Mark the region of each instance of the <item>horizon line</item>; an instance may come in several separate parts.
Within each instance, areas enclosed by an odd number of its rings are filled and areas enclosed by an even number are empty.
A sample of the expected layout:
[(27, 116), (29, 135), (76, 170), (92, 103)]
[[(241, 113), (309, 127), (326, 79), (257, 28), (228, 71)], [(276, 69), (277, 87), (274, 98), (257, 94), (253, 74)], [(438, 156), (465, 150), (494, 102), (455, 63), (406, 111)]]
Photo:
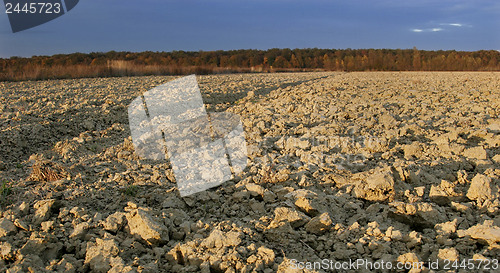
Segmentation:
[(292, 50), (305, 50), (309, 49), (324, 50), (412, 50), (416, 49), (420, 51), (429, 52), (447, 51), (464, 52), (494, 51), (500, 52), (500, 49), (490, 49), (468, 50), (444, 49), (435, 49), (431, 50), (425, 49), (419, 49), (415, 46), (412, 48), (320, 48), (316, 47), (294, 48), (287, 48), (285, 47), (281, 48), (277, 47), (265, 49), (248, 48), (246, 49), (243, 48), (239, 49), (233, 49), (201, 50), (183, 50), (157, 51), (148, 50), (142, 51), (118, 51), (114, 50), (104, 51), (97, 51), (83, 52), (77, 51), (70, 53), (58, 53), (50, 55), (43, 55), (21, 56), (16, 55), (8, 57), (0, 56), (0, 59), (23, 58), (27, 59), (37, 57), (51, 57), (59, 55), (85, 54), (102, 53), (108, 53), (112, 52), (121, 53), (125, 53), (123, 52), (138, 54), (147, 52), (158, 53), (164, 53), (185, 52), (189, 53), (200, 52), (219, 52), (242, 51), (249, 51), (253, 50), (258, 51), (267, 51), (276, 49), (281, 50), (287, 49)]

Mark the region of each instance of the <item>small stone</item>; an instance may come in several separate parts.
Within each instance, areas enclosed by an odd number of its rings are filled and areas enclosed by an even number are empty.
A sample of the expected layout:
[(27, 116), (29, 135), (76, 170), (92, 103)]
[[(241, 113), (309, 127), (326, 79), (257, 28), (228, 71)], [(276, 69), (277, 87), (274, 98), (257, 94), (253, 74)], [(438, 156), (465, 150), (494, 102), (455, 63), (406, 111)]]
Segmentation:
[(12, 246), (10, 243), (6, 242), (0, 242), (0, 258), (3, 260), (9, 260), (13, 258), (14, 258), (14, 254), (12, 250)]
[(138, 207), (136, 203), (132, 202), (127, 202), (127, 208), (133, 209), (137, 209)]
[(395, 184), (392, 172), (389, 170), (381, 170), (370, 175), (362, 182), (357, 185), (354, 190), (356, 197), (364, 199), (370, 201), (376, 201), (380, 202), (385, 201), (389, 201), (393, 200), (395, 195), (395, 191), (394, 186)]
[(245, 185), (246, 188), (250, 194), (250, 195), (255, 196), (263, 196), (264, 192), (264, 188), (261, 186), (254, 183), (250, 183)]
[(392, 240), (399, 241), (403, 240), (403, 236), (401, 232), (401, 231), (393, 229), (395, 228), (391, 226), (386, 231), (385, 235), (391, 239)]
[(287, 139), (286, 140), (285, 145), (285, 149), (288, 150), (292, 150), (292, 151), (298, 148), (304, 150), (308, 149), (312, 146), (311, 145), (310, 141), (306, 139), (302, 139), (291, 137)]
[(23, 255), (34, 254), (39, 254), (43, 252), (47, 243), (42, 240), (44, 239), (38, 238), (32, 238), (27, 241), (19, 251), (19, 253)]
[(405, 145), (403, 148), (404, 154), (405, 159), (409, 160), (413, 158), (413, 157), (418, 158), (420, 158), (422, 154), (422, 148), (420, 144), (420, 143), (416, 141), (409, 145)]
[(44, 221), (45, 221), (50, 217), (53, 206), (55, 209), (56, 200), (52, 199), (47, 199), (49, 200), (42, 200), (35, 203), (34, 207), (36, 211), (34, 216), (35, 224), (39, 224)]
[(276, 187), (274, 191), (277, 196), (277, 198), (280, 200), (284, 200), (282, 199), (287, 198), (291, 195), (293, 195), (294, 189), (295, 188), (289, 187), (278, 187), (277, 189)]
[(22, 248), (19, 249), (19, 254), (24, 256), (31, 255), (35, 255), (40, 256), (41, 259), (45, 261), (50, 261), (56, 259), (60, 254), (63, 247), (62, 242), (57, 241), (54, 237), (48, 236), (44, 238), (36, 238), (32, 235), (28, 241), (24, 244)]
[(125, 225), (126, 219), (125, 213), (121, 212), (116, 212), (113, 214), (109, 215), (103, 223), (102, 223), (104, 230), (114, 233), (118, 232), (121, 228)]
[(417, 195), (417, 196), (422, 197), (424, 195), (425, 191), (425, 186), (421, 186), (419, 187), (415, 187), (414, 189)]
[(429, 196), (430, 200), (437, 204), (442, 205), (446, 205), (449, 201), (448, 197), (446, 192), (438, 186), (434, 185), (431, 185), (431, 190), (430, 188)]
[[(414, 253), (409, 252), (401, 255), (397, 258), (397, 262), (398, 262), (404, 265), (404, 264), (408, 264), (415, 265), (419, 264), (419, 260), (418, 256)], [(415, 271), (411, 271), (412, 273)]]
[(472, 180), (468, 191), (466, 195), (469, 199), (478, 201), (482, 201), (495, 198), (499, 195), (495, 186), (492, 182), (491, 178), (481, 174), (477, 174)]
[(456, 261), (459, 259), (459, 255), (458, 251), (454, 248), (447, 248), (443, 249), (439, 249), (438, 254), (438, 259), (452, 261)]
[(0, 238), (3, 237), (15, 234), (17, 232), (17, 228), (16, 227), (10, 220), (3, 218), (1, 219), (0, 220)]
[(69, 213), (73, 214), (75, 218), (82, 218), (85, 214), (86, 216), (86, 210), (84, 208), (76, 207), (76, 206), (70, 209)]
[(58, 218), (62, 220), (68, 216), (69, 215), (69, 211), (68, 208), (64, 207), (59, 210)]
[(487, 259), (484, 255), (477, 253), (475, 253), (472, 257), (473, 260), (487, 260)]
[(290, 223), (292, 227), (297, 228), (307, 223), (310, 218), (302, 213), (290, 208), (284, 207), (279, 207), (275, 209), (275, 215), (274, 222), (278, 222), (285, 221)]
[(319, 212), (317, 208), (313, 207), (312, 202), (312, 201), (305, 197), (299, 197), (295, 202), (295, 204), (300, 210), (304, 212), (308, 215), (310, 216), (314, 216), (318, 214)]
[(78, 260), (70, 254), (65, 254), (61, 260), (57, 263), (56, 268), (58, 272), (65, 272), (72, 273), (77, 272), (77, 270), (83, 266), (81, 260)]
[(455, 209), (455, 210), (460, 212), (464, 212), (470, 209), (470, 206), (467, 206), (471, 204), (467, 204), (467, 205), (456, 202), (451, 202), (451, 207)]
[(263, 194), (263, 201), (266, 203), (270, 203), (274, 202), (276, 198), (276, 194), (275, 194), (271, 191), (270, 190), (266, 190)]
[(18, 207), (18, 209), (20, 213), (21, 216), (23, 216), (27, 214), (28, 214), (29, 210), (29, 204), (23, 201)]
[(262, 246), (257, 249), (257, 255), (260, 256), (260, 260), (264, 262), (265, 265), (270, 265), (274, 263), (275, 255), (274, 251), (266, 247)]
[(50, 230), (51, 229), (52, 229), (54, 222), (55, 221), (45, 221), (41, 223), (42, 230), (46, 232)]
[(429, 193), (429, 198), (435, 203), (441, 205), (449, 205), (452, 200), (456, 200), (459, 198), (459, 194), (457, 194), (454, 190), (454, 184), (446, 180), (441, 180), (441, 181), (440, 185), (436, 186), (437, 185), (432, 185)]
[(76, 225), (73, 231), (70, 235), (69, 238), (75, 238), (82, 239), (85, 235), (88, 229), (89, 229), (89, 225), (87, 222), (83, 222), (77, 225)]
[(411, 253), (407, 253), (400, 255), (397, 259), (397, 261), (403, 263), (412, 263), (417, 262), (419, 261), (418, 256), (414, 253), (413, 253), (409, 252)]
[(446, 222), (434, 225), (436, 226), (434, 227), (437, 232), (441, 234), (447, 234), (456, 232), (456, 230), (458, 219), (454, 219), (453, 221)]
[(243, 235), (243, 233), (234, 231), (230, 231), (226, 233), (225, 233), (218, 229), (214, 229), (210, 234), (201, 244), (203, 246), (207, 248), (211, 248), (215, 247), (217, 248), (233, 246), (237, 246), (241, 243)]
[(414, 247), (422, 244), (422, 237), (419, 232), (413, 231), (408, 234), (408, 235), (404, 237), (404, 240), (407, 242), (406, 245), (408, 248), (412, 248)]
[[(103, 240), (97, 237), (95, 243), (88, 242), (87, 245), (85, 259), (85, 264), (89, 264), (90, 267), (93, 272), (108, 272), (111, 268), (111, 264), (114, 257), (118, 255), (119, 251), (118, 244), (112, 239)], [(115, 263), (115, 261), (112, 262)]]
[(499, 162), (500, 164), (500, 154), (496, 154), (498, 155), (495, 155), (492, 159), (494, 162), (498, 164)]
[(326, 232), (332, 228), (333, 222), (327, 212), (324, 213), (311, 219), (305, 226), (305, 228), (307, 232), (315, 234), (320, 235)]
[(500, 242), (500, 227), (493, 225), (493, 220), (487, 220), (482, 224), (478, 224), (466, 230), (458, 230), (457, 233), (458, 236), (461, 237), (469, 236), (475, 239), (484, 244), (493, 245)]
[(482, 147), (471, 147), (473, 148), (466, 149), (463, 153), (464, 156), (471, 159), (482, 160), (488, 159), (487, 158), (487, 154), (486, 150)]
[(500, 122), (496, 122), (489, 124), (487, 127), (489, 130), (494, 132), (499, 133), (500, 131)]
[(192, 196), (185, 196), (181, 199), (190, 207), (194, 206), (197, 202), (197, 200), (194, 196), (190, 195)]
[(422, 226), (431, 228), (435, 226), (436, 224), (445, 222), (448, 220), (447, 216), (442, 207), (435, 205), (431, 203), (422, 202), (416, 203), (412, 203), (408, 204), (404, 202), (391, 202), (390, 205), (390, 210), (388, 215), (398, 221), (409, 224), (413, 223), (417, 223)]
[(126, 214), (129, 229), (131, 234), (135, 235), (147, 242), (148, 244), (155, 245), (164, 242), (168, 241), (168, 231), (166, 227), (161, 223), (157, 221), (149, 214), (148, 210), (142, 208), (138, 208)]

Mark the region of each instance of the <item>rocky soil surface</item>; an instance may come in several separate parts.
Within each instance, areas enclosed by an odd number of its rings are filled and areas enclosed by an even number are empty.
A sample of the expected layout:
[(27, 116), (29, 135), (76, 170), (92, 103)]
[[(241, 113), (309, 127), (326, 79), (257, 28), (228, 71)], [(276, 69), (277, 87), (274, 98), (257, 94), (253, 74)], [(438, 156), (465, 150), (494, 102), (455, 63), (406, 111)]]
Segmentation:
[[(175, 77), (145, 77), (11, 82), (0, 82), (0, 272), (323, 272), (327, 269), (294, 269), (300, 263), (324, 261), (341, 262), (358, 259), (391, 262), (424, 262), (437, 260), (496, 259), (500, 256), (500, 73), (386, 73), (330, 73), (254, 74), (199, 76), (198, 80), (208, 111), (226, 111), (239, 114), (244, 124), (249, 156), (248, 168), (236, 178), (210, 190), (181, 198), (168, 162), (139, 159), (134, 151), (128, 126), (127, 107), (132, 100), (154, 86), (167, 82)], [(429, 270), (427, 263), (425, 267), (400, 272), (446, 272), (441, 269)], [(357, 269), (348, 272), (371, 272), (378, 271)], [(451, 271), (470, 272), (462, 267)]]

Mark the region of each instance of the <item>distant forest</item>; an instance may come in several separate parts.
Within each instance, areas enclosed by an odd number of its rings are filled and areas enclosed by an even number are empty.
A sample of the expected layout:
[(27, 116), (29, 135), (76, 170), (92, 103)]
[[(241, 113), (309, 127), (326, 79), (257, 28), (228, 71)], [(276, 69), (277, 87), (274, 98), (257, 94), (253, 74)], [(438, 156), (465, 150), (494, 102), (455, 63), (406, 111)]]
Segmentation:
[(416, 49), (315, 49), (308, 49), (231, 50), (227, 51), (195, 51), (152, 52), (148, 51), (140, 53), (111, 51), (106, 53), (99, 52), (86, 54), (82, 53), (64, 54), (49, 56), (34, 56), (30, 58), (12, 57), (8, 59), (0, 59), (0, 81), (10, 81), (69, 78), (122, 76), (153, 75), (169, 75), (256, 72), (315, 71), (500, 71), (500, 52), (493, 50), (484, 50), (471, 52), (459, 51), (426, 51)]

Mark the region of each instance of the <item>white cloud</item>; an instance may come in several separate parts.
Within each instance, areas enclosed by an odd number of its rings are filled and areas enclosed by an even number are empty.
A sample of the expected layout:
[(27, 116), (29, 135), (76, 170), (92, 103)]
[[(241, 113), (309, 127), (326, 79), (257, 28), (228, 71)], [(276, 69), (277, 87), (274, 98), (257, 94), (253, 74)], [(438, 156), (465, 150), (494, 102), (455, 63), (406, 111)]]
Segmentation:
[(411, 31), (419, 33), (422, 32), (437, 32), (445, 30), (442, 28), (432, 28), (424, 29), (420, 29), (414, 28), (416, 29), (411, 29)]
[(418, 32), (416, 33), (425, 32), (438, 32), (445, 31), (451, 28), (466, 27), (471, 27), (471, 25), (460, 23), (440, 23), (439, 26), (444, 26), (442, 27), (422, 28), (415, 28), (410, 30), (413, 32)]
[(446, 26), (461, 27), (465, 26), (463, 25), (465, 24), (457, 23), (443, 23), (439, 25)]

